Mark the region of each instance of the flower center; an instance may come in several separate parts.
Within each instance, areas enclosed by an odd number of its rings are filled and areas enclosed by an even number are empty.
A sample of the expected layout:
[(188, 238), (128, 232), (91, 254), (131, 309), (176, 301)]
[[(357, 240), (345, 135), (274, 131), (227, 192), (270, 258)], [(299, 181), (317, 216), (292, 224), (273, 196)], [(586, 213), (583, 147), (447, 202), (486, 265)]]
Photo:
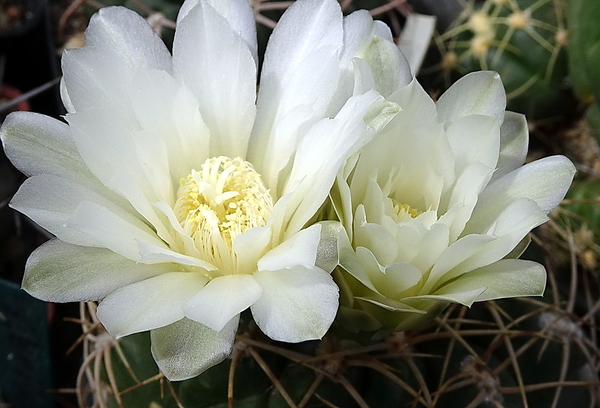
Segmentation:
[(221, 156), (207, 159), (202, 166), (200, 171), (192, 170), (186, 179), (181, 180), (174, 211), (185, 233), (193, 239), (196, 247), (206, 260), (216, 266), (235, 267), (236, 257), (232, 250), (235, 237), (252, 228), (265, 226), (273, 210), (273, 205), (271, 195), (262, 182), (260, 175), (252, 168), (251, 164), (239, 158), (232, 159)]
[(400, 204), (395, 200), (391, 198), (392, 202), (394, 211), (394, 221), (399, 222), (405, 221), (407, 217), (415, 218), (421, 214), (421, 212), (407, 204)]

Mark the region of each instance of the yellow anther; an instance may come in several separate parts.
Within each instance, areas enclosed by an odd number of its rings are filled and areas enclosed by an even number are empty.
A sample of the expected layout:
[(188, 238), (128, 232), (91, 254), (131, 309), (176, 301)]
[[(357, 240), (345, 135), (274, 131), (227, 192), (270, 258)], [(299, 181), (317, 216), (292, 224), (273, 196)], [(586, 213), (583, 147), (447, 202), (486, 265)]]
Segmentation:
[(177, 199), (174, 209), (175, 214), (184, 231), (193, 239), (196, 247), (205, 260), (217, 266), (235, 267), (236, 257), (232, 249), (235, 237), (252, 228), (265, 226), (273, 211), (272, 199), (268, 189), (263, 184), (260, 176), (249, 163), (239, 158), (232, 159), (223, 156), (207, 159), (199, 171), (193, 170), (183, 182), (177, 193)]

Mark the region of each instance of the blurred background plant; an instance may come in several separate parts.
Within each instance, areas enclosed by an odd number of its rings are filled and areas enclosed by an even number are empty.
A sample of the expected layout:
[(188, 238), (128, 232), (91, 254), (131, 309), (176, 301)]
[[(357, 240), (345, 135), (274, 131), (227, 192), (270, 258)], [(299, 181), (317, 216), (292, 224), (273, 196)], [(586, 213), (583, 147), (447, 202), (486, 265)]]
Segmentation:
[[(577, 164), (579, 175), (563, 204), (552, 214), (552, 220), (532, 233), (533, 243), (523, 257), (542, 262), (550, 273), (545, 298), (507, 300), (477, 304), (470, 309), (453, 305), (428, 326), (404, 333), (350, 333), (335, 324), (323, 341), (291, 345), (271, 341), (257, 330), (249, 315), (244, 315), (231, 358), (191, 380), (171, 384), (159, 372), (150, 354), (147, 332), (115, 340), (98, 323), (95, 303), (75, 305), (46, 305), (23, 294), (18, 288), (27, 254), (50, 236), (7, 206), (23, 178), (0, 153), (0, 407), (220, 407), (466, 407), (600, 407), (598, 318), (600, 307), (600, 149), (598, 145), (600, 123), (600, 1), (579, 0), (341, 0), (345, 13), (364, 8), (390, 25), (395, 37), (399, 37), (408, 17), (415, 12), (437, 16), (436, 30), (418, 77), (432, 96), (439, 95), (460, 76), (478, 69), (498, 70), (507, 90), (509, 109), (527, 114), (531, 133), (530, 159), (557, 153), (567, 155)], [(92, 13), (102, 6), (123, 5), (143, 14), (170, 47), (180, 0), (0, 0), (0, 116), (14, 109), (31, 110), (57, 117), (64, 113), (58, 98), (59, 58), (62, 49), (83, 45), (83, 32)], [(290, 1), (251, 0), (258, 26), (259, 52), (263, 54), (268, 36)]]

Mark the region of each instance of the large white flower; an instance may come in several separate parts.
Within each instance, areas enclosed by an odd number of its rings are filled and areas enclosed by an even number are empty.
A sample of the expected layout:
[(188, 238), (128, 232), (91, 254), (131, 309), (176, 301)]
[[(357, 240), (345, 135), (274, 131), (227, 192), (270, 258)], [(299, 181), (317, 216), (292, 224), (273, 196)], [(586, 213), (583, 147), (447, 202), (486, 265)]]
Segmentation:
[[(31, 254), (22, 287), (37, 298), (57, 302), (101, 300), (97, 314), (110, 333), (118, 337), (151, 329), (152, 353), (163, 373), (173, 381), (193, 377), (229, 355), (241, 312), (250, 307), (257, 325), (272, 339), (290, 342), (321, 338), (330, 326), (338, 309), (338, 289), (328, 272), (316, 265), (321, 225), (309, 223), (326, 198), (341, 165), (398, 111), (375, 91), (357, 92), (351, 84), (377, 80), (372, 76), (360, 80), (356, 66), (387, 58), (399, 58), (393, 75), (386, 77), (394, 88), (407, 81), (405, 63), (393, 52), (390, 31), (362, 11), (344, 19), (335, 0), (300, 0), (286, 12), (273, 34), (267, 49), (256, 103), (257, 51), (255, 25), (248, 0), (188, 0), (179, 13), (172, 55), (149, 25), (133, 11), (115, 7), (103, 9), (91, 19), (84, 49), (66, 51), (63, 60), (63, 96), (68, 124), (33, 113), (12, 113), (1, 130), (7, 156), (29, 177), (14, 197), (11, 205), (57, 236)], [(320, 255), (322, 264), (330, 264), (326, 253)]]
[(374, 329), (382, 326), (394, 330), (405, 330), (424, 323), (433, 318), (451, 302), (470, 306), (473, 302), (516, 296), (541, 295), (544, 289), (546, 276), (543, 266), (531, 261), (516, 259), (528, 244), (528, 232), (547, 220), (547, 214), (563, 199), (575, 172), (573, 164), (564, 156), (553, 156), (524, 165), (528, 142), (527, 124), (523, 115), (505, 111), (505, 94), (499, 75), (492, 72), (479, 72), (465, 76), (434, 102), (416, 81), (392, 94), (389, 98), (403, 109), (375, 139), (362, 149), (340, 176), (332, 197), (337, 212), (345, 227), (340, 242), (340, 261), (342, 268), (333, 275), (341, 288), (341, 313), (355, 328)]

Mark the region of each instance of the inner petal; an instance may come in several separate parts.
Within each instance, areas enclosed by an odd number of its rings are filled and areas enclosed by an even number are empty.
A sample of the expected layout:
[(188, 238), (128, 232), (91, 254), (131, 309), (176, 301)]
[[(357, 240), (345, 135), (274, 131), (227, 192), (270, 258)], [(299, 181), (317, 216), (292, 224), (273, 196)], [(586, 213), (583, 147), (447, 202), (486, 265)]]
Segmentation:
[(238, 235), (252, 228), (265, 226), (273, 211), (273, 203), (269, 191), (264, 185), (260, 175), (253, 168), (251, 164), (239, 158), (230, 159), (224, 156), (208, 158), (201, 167), (200, 171), (192, 170), (186, 179), (182, 179), (174, 208), (174, 212), (184, 232), (191, 237), (202, 258), (227, 273), (235, 273), (238, 269), (238, 260), (233, 248), (233, 243)]

